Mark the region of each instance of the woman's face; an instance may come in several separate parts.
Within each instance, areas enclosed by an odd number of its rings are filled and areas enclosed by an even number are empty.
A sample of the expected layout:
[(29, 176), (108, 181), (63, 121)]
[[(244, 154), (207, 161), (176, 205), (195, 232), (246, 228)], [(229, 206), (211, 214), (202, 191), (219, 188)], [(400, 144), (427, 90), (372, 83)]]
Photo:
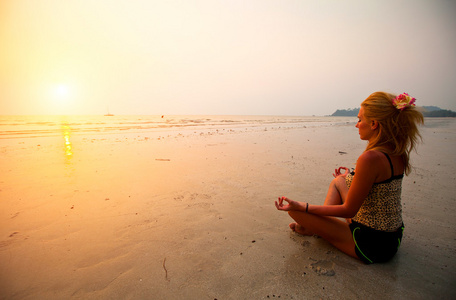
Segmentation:
[(362, 140), (369, 140), (374, 137), (375, 137), (376, 131), (374, 128), (375, 126), (373, 121), (371, 120), (366, 119), (364, 115), (364, 108), (361, 106), (360, 110), (358, 114), (358, 123), (356, 124), (356, 128), (358, 128), (361, 141)]

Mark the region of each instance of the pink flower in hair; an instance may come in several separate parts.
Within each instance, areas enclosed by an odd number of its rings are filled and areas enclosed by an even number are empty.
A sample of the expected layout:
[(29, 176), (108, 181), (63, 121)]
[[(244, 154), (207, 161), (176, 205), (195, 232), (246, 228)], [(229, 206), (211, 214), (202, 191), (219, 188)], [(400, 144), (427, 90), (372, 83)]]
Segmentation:
[(415, 106), (414, 102), (415, 104), (416, 99), (412, 97), (407, 93), (402, 93), (392, 100), (393, 104), (397, 109), (404, 110), (406, 107)]

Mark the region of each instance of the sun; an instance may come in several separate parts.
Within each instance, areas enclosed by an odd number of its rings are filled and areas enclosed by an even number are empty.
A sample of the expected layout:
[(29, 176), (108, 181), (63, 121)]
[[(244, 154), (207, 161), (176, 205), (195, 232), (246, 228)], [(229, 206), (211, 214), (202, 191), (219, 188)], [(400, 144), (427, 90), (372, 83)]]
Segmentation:
[(54, 87), (54, 96), (59, 100), (64, 100), (68, 98), (69, 96), (69, 86), (65, 84), (59, 84)]
[(50, 91), (52, 95), (51, 97), (52, 101), (52, 108), (50, 107), (55, 114), (60, 114), (64, 115), (73, 113), (74, 109), (75, 101), (75, 97), (74, 92), (70, 84), (64, 83), (56, 83), (50, 87)]

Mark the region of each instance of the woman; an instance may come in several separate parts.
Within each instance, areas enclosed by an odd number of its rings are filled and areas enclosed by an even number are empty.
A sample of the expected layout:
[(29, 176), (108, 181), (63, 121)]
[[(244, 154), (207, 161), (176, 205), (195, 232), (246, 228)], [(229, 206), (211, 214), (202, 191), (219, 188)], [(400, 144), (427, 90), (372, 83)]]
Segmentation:
[(366, 149), (357, 160), (356, 169), (351, 174), (345, 166), (336, 169), (323, 205), (314, 205), (281, 197), (275, 203), (278, 210), (287, 211), (296, 222), (289, 225), (292, 230), (303, 235), (319, 235), (345, 253), (366, 263), (386, 262), (394, 256), (400, 245), (403, 230), (401, 200), (401, 185), (404, 172), (407, 176), (411, 171), (410, 154), (421, 137), (417, 126), (424, 123), (423, 115), (414, 108), (415, 99), (405, 93), (397, 96), (382, 92), (375, 92), (361, 103), (357, 126), (361, 140), (368, 141)]

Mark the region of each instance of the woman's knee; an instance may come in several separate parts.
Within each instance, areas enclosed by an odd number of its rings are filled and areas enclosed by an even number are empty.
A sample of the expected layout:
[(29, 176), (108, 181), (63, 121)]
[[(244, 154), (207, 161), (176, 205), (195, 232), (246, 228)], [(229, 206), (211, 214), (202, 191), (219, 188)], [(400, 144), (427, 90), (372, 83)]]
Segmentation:
[(333, 179), (333, 183), (337, 186), (344, 185), (346, 185), (345, 177), (343, 176), (339, 176)]
[(333, 180), (334, 185), (339, 192), (340, 193), (348, 191), (348, 187), (346, 183), (345, 177), (341, 176), (339, 176)]
[(346, 185), (345, 180), (345, 178), (341, 176), (339, 176), (335, 178), (331, 181), (329, 188), (331, 189), (332, 188), (338, 190), (341, 186)]

